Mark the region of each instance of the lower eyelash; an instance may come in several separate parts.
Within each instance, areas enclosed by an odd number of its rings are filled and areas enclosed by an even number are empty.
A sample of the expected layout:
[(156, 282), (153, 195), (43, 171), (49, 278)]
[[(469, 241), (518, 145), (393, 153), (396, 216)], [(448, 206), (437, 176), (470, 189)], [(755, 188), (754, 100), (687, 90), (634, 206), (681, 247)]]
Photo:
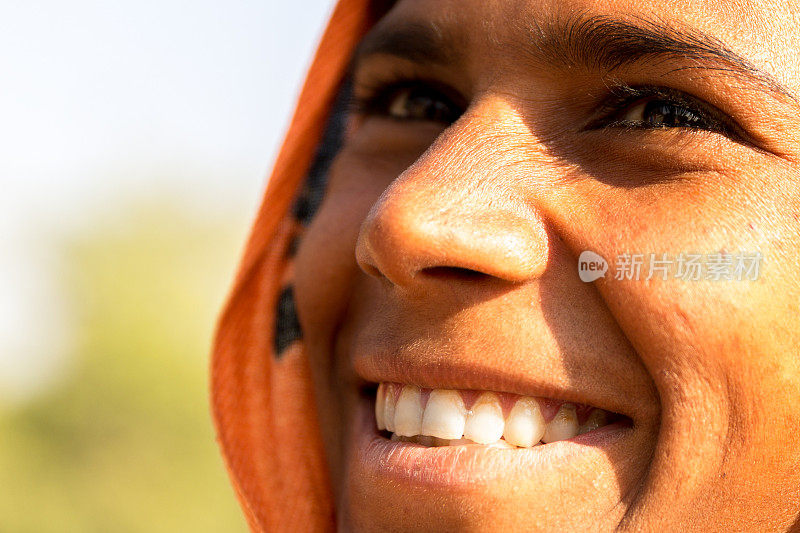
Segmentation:
[(674, 103), (691, 110), (706, 122), (706, 126), (680, 126), (680, 128), (720, 133), (737, 138), (736, 129), (732, 124), (732, 120), (714, 107), (684, 93), (669, 88), (648, 86), (636, 87), (619, 85), (611, 88), (611, 98), (607, 99), (601, 106), (600, 117), (595, 119), (583, 129), (589, 130), (607, 127), (627, 127), (631, 129), (668, 129), (670, 126), (660, 127), (648, 126), (644, 124), (638, 124), (634, 122), (614, 120), (613, 117), (617, 116), (628, 107), (643, 99), (651, 97)]

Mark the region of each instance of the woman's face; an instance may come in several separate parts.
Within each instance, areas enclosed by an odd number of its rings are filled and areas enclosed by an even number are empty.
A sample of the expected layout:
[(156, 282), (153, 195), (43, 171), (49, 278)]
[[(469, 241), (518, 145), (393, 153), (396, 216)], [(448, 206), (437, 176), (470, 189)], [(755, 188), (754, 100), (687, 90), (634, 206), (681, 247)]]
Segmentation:
[[(313, 367), (321, 421), (342, 528), (371, 530), (647, 530), (663, 527), (764, 530), (791, 527), (800, 512), (800, 429), (799, 280), (800, 220), (800, 41), (798, 7), (793, 2), (608, 0), (401, 0), (365, 38), (354, 63), (355, 105), (349, 117), (343, 146), (331, 169), (326, 196), (300, 247), (296, 265), (296, 295), (304, 339)], [(604, 277), (584, 282), (602, 263), (591, 251), (609, 262)]]

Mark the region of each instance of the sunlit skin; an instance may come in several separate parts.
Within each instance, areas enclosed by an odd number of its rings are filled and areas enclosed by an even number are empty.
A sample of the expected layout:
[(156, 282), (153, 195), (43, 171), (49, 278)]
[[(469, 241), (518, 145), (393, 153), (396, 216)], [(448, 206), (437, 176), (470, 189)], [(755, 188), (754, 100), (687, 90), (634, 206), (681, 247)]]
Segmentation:
[[(629, 1), (400, 0), (371, 33), (417, 25), (435, 29), (456, 51), (437, 62), (365, 50), (354, 70), (355, 98), (366, 101), (382, 83), (407, 80), (423, 88), (422, 111), (402, 107), (402, 90), (390, 91), (382, 106), (357, 105), (349, 118), (344, 144), (331, 169), (325, 200), (301, 244), (296, 264), (298, 313), (313, 368), (323, 435), (336, 493), (339, 526), (345, 530), (590, 531), (783, 531), (800, 521), (800, 327), (800, 106), (800, 6), (792, 2), (718, 1)], [(494, 390), (589, 403), (627, 416), (631, 423), (602, 446), (583, 446), (575, 455), (557, 460), (550, 455), (534, 468), (517, 469), (487, 452), (476, 452), (476, 467), (456, 462), (417, 477), (398, 477), (366, 459), (358, 443), (374, 396), (367, 391), (381, 380), (427, 387)], [(563, 30), (571, 21), (595, 17), (713, 37), (753, 66), (749, 76), (712, 59), (639, 55), (615, 67), (591, 61), (562, 61), (537, 51), (536, 40)], [(588, 284), (578, 279), (577, 256), (590, 249), (611, 260), (622, 253), (760, 252), (764, 258), (758, 281), (616, 280), (612, 274)], [(688, 112), (694, 123), (649, 128), (642, 109), (655, 99)], [(621, 101), (611, 87), (645, 88), (651, 92)]]

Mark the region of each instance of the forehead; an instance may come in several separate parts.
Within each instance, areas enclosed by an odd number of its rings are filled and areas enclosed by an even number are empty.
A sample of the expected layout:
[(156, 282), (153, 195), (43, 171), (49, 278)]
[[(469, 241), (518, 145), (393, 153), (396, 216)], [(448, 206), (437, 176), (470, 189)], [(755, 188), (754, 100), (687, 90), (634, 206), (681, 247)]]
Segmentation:
[(715, 39), (790, 89), (793, 94), (800, 94), (800, 1), (746, 0), (399, 0), (379, 25), (384, 28), (411, 22), (428, 26), (444, 40), (454, 40), (471, 54), (496, 53), (518, 46), (527, 38), (525, 31), (543, 24), (572, 17), (610, 17), (616, 19), (645, 20), (655, 25), (662, 24), (702, 33)]

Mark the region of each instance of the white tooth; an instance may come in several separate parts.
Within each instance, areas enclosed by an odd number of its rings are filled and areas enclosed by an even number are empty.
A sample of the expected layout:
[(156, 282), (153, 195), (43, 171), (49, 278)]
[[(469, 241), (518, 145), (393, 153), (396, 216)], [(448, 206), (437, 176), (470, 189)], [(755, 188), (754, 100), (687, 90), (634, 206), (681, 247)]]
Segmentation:
[(385, 387), (383, 383), (380, 383), (377, 390), (375, 404), (375, 414), (377, 426), (378, 430), (385, 430), (386, 426), (384, 421), (385, 409)]
[(517, 400), (510, 412), (506, 421), (503, 435), (505, 440), (510, 444), (522, 447), (531, 447), (538, 443), (545, 431), (545, 421), (538, 404), (536, 400), (530, 397), (524, 397)]
[(395, 398), (395, 385), (390, 383), (384, 387), (384, 423), (386, 427), (386, 430), (394, 432), (395, 430), (395, 407), (396, 403)]
[(401, 436), (410, 436), (419, 435), (421, 432), (423, 410), (421, 402), (421, 393), (419, 388), (412, 386), (404, 386), (396, 403), (394, 415), (394, 431)]
[(606, 411), (599, 409), (593, 409), (586, 421), (580, 427), (578, 431), (578, 435), (594, 430), (607, 424), (608, 414)]
[(545, 432), (541, 440), (545, 443), (549, 443), (568, 439), (574, 437), (578, 431), (578, 425), (576, 409), (573, 404), (566, 403), (561, 406), (553, 419), (547, 424)]
[(503, 433), (504, 427), (504, 422), (500, 403), (496, 395), (492, 393), (485, 392), (481, 394), (468, 414), (466, 419), (463, 437), (481, 444), (486, 444), (493, 443), (500, 439)]
[(466, 411), (461, 396), (456, 390), (432, 390), (423, 415), (422, 424), (422, 433), (443, 439), (458, 439), (462, 437), (464, 430), (466, 418)]

